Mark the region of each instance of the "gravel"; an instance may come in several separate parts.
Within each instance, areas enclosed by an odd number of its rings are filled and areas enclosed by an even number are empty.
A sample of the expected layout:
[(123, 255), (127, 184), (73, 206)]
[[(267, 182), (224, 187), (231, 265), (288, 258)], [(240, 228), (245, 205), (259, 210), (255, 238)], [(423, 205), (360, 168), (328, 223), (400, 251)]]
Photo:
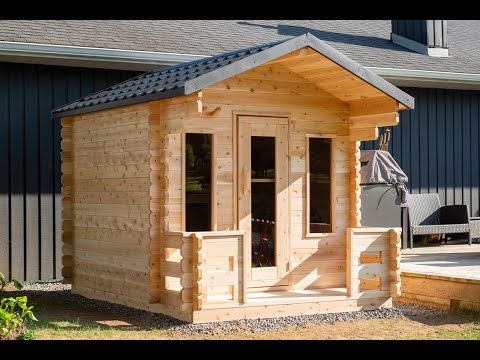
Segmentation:
[(440, 315), (443, 311), (439, 309), (416, 304), (395, 302), (393, 308), (363, 311), (295, 316), (288, 316), (276, 318), (256, 319), (245, 319), (212, 323), (190, 324), (173, 318), (169, 316), (132, 308), (122, 305), (109, 303), (104, 301), (88, 299), (70, 292), (71, 285), (66, 285), (59, 282), (47, 282), (26, 284), (24, 290), (33, 291), (42, 295), (76, 303), (87, 310), (109, 311), (134, 318), (141, 321), (146, 328), (153, 329), (178, 331), (185, 334), (192, 335), (197, 333), (208, 334), (223, 334), (240, 330), (256, 332), (277, 330), (285, 326), (291, 326), (300, 327), (309, 324), (330, 324), (336, 322), (353, 321), (363, 319), (387, 319), (405, 317), (427, 317)]

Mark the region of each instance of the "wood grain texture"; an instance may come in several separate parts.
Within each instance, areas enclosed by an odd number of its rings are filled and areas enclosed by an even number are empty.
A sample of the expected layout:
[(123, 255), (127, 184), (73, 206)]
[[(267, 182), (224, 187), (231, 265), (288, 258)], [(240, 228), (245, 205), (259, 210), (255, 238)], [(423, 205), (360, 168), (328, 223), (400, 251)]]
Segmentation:
[(159, 279), (150, 280), (152, 258), (157, 255), (150, 236), (152, 226), (155, 222), (155, 216), (151, 216), (150, 178), (151, 154), (150, 144), (154, 138), (149, 132), (151, 119), (149, 104), (145, 104), (75, 116), (62, 119), (62, 153), (63, 263), (62, 273), (66, 282), (72, 282), (74, 292), (139, 308), (147, 308), (152, 299), (158, 300)]
[[(304, 49), (271, 64), (264, 65), (238, 75), (191, 95), (77, 116), (66, 120), (63, 134), (64, 169), (64, 270), (73, 281), (74, 291), (140, 308), (154, 309), (191, 321), (245, 317), (277, 315), (285, 311), (295, 314), (329, 311), (334, 308), (357, 310), (364, 301), (366, 306), (376, 307), (390, 304), (390, 294), (398, 289), (398, 234), (389, 229), (360, 229), (360, 184), (359, 141), (362, 137), (375, 135), (379, 124), (395, 124), (398, 106), (376, 90), (361, 94), (365, 84), (352, 78), (316, 53)], [(250, 136), (275, 136), (276, 176), (277, 267), (250, 269), (249, 227), (251, 222), (248, 173), (242, 169), (250, 163)], [(187, 133), (213, 134), (213, 232), (185, 233), (185, 137)], [(332, 212), (332, 232), (312, 234), (307, 231), (308, 137), (332, 138), (331, 194)], [(343, 292), (335, 294), (337, 302), (312, 305), (307, 298), (296, 298), (287, 291), (318, 291), (326, 288), (341, 288)], [(254, 299), (257, 294), (280, 289), (289, 295), (289, 300), (273, 300), (261, 315)], [(360, 252), (382, 252), (361, 264)], [(290, 307), (281, 305), (282, 301), (296, 303)], [(345, 296), (347, 283), (351, 299)]]

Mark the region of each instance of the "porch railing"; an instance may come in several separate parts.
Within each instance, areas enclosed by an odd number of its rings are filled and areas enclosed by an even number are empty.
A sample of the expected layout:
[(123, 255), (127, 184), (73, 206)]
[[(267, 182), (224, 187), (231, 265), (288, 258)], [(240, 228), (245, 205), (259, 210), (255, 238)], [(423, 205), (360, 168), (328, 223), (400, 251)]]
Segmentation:
[(350, 228), (347, 232), (347, 295), (355, 297), (394, 297), (400, 295), (400, 240), (401, 228), (366, 228)]
[(180, 311), (198, 310), (220, 303), (224, 304), (245, 302), (246, 288), (243, 254), (243, 241), (244, 231), (219, 231), (217, 232), (169, 232), (165, 234), (164, 251), (165, 255), (161, 265), (161, 273), (165, 280), (165, 289), (161, 302), (177, 307), (180, 302)]

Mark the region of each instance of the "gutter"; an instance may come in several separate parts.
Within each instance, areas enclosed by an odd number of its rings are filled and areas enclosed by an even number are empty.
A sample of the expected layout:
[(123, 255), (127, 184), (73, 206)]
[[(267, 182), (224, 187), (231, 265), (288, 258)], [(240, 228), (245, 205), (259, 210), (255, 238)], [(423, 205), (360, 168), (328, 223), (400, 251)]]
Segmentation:
[(368, 69), (378, 75), (388, 80), (403, 80), (426, 81), (436, 83), (453, 83), (476, 84), (476, 85), (480, 84), (480, 74), (465, 73), (445, 72), (418, 70), (388, 68), (366, 67)]
[(0, 41), (0, 55), (64, 59), (83, 60), (112, 63), (126, 63), (141, 64), (164, 65), (173, 65), (184, 62), (187, 62), (208, 57), (208, 55), (196, 55), (133, 50), (110, 49), (104, 48), (83, 47), (56, 45), (9, 42)]

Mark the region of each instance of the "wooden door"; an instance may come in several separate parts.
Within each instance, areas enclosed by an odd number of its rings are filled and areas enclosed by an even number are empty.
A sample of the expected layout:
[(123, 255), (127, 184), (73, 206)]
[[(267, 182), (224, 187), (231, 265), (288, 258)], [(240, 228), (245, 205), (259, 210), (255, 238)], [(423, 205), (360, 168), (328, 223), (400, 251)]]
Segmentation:
[(288, 223), (289, 210), (288, 195), (288, 118), (238, 116), (238, 167), (237, 171), (238, 181), (238, 228), (246, 231), (244, 247), (247, 287), (251, 289), (257, 287), (272, 287), (289, 285), (286, 277), (289, 254)]

